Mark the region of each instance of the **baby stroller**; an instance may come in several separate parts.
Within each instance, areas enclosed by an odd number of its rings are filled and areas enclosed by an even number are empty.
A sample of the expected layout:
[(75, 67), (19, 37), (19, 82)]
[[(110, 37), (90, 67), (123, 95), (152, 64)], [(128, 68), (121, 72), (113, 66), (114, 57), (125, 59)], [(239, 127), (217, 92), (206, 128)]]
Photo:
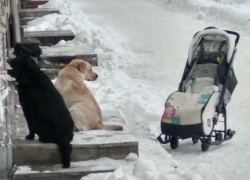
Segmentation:
[[(236, 47), (240, 38), (238, 33), (231, 31), (223, 30), (213, 27), (209, 27), (197, 33), (194, 36), (190, 46), (187, 61), (181, 81), (179, 85), (179, 89), (168, 97), (165, 104), (165, 109), (161, 121), (161, 133), (157, 138), (160, 143), (165, 144), (170, 143), (171, 148), (174, 149), (178, 148), (179, 143), (179, 139), (183, 139), (192, 138), (193, 143), (197, 143), (200, 139), (201, 143), (201, 148), (203, 151), (207, 151), (211, 145), (220, 145), (221, 143), (231, 139), (236, 132), (227, 128), (227, 116), (226, 105), (230, 102), (231, 96), (237, 84), (237, 80), (234, 73), (233, 67), (233, 63), (236, 52)], [(222, 128), (220, 130), (216, 130), (215, 126), (219, 122), (224, 123)], [(235, 37), (235, 41), (231, 38)], [(218, 119), (222, 117), (222, 121)]]

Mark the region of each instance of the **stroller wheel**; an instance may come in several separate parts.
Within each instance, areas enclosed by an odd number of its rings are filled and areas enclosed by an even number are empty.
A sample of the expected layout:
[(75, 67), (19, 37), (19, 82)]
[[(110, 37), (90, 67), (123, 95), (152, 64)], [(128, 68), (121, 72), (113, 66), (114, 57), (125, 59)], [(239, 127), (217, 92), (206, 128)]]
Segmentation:
[(201, 144), (203, 145), (201, 147), (202, 151), (206, 151), (210, 148), (209, 147), (206, 143), (206, 145)]
[(227, 136), (229, 136), (229, 138), (232, 138), (235, 133), (236, 132), (230, 129), (228, 129), (227, 132)]
[(221, 144), (220, 140), (221, 142), (223, 139), (223, 135), (220, 131), (219, 133), (216, 133), (215, 136), (215, 141), (219, 141), (220, 143), (218, 144)]
[(192, 140), (194, 144), (198, 143), (199, 139), (198, 137), (192, 137)]
[(201, 146), (202, 151), (207, 151), (209, 148), (209, 144), (211, 143), (209, 139), (205, 140), (203, 140)]
[(170, 147), (173, 149), (177, 149), (179, 144), (178, 138), (176, 137), (172, 137), (170, 141)]

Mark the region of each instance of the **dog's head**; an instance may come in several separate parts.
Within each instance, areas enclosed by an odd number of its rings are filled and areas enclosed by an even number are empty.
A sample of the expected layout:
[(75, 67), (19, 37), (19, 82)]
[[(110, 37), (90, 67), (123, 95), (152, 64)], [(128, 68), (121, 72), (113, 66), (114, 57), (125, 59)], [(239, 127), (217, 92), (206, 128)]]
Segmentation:
[(27, 72), (33, 72), (40, 71), (40, 68), (33, 59), (27, 56), (24, 56), (22, 55), (18, 57), (9, 61), (8, 62), (12, 69), (8, 70), (8, 74), (13, 77), (17, 79), (21, 78), (22, 73)]
[(77, 59), (75, 59), (70, 62), (69, 66), (73, 66), (78, 69), (78, 71), (84, 75), (84, 79), (88, 81), (95, 81), (97, 79), (98, 75), (92, 70), (92, 66), (87, 62), (83, 60)]

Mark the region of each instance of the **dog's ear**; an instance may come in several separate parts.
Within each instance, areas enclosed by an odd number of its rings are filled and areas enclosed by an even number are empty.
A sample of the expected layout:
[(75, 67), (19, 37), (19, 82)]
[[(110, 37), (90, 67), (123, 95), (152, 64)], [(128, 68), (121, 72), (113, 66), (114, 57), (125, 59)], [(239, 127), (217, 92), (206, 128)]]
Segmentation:
[(81, 63), (81, 61), (77, 63), (77, 67), (80, 72), (83, 73), (84, 73), (84, 72), (86, 68), (86, 64), (82, 61)]
[(28, 65), (28, 66), (31, 70), (38, 71), (40, 70), (40, 68), (32, 58), (28, 57), (27, 57), (26, 61)]

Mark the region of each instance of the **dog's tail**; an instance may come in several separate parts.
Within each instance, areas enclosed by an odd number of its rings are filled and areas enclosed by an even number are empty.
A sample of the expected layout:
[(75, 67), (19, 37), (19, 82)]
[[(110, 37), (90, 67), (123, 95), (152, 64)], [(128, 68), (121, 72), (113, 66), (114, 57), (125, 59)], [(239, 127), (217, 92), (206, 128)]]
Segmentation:
[(99, 124), (98, 127), (98, 129), (108, 130), (121, 131), (123, 130), (123, 127), (119, 125), (109, 125)]
[(68, 142), (58, 142), (59, 150), (61, 154), (63, 166), (63, 168), (69, 168), (70, 166), (70, 155), (72, 151), (72, 145)]

